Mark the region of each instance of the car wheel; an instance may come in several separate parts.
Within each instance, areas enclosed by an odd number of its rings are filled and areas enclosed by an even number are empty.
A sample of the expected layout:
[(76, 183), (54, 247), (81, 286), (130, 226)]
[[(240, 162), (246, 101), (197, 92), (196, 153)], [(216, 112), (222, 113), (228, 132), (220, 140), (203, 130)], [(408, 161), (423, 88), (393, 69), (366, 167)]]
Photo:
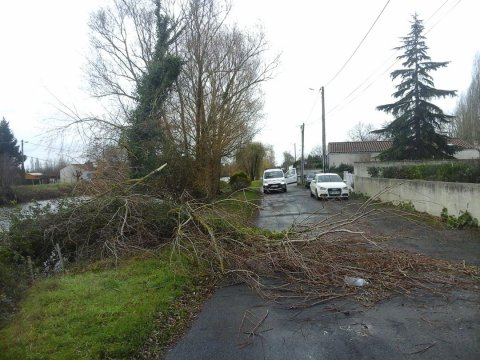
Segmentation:
[(315, 194), (315, 198), (318, 200), (320, 200), (320, 197), (318, 196), (318, 192), (316, 189)]
[(283, 190), (283, 192), (287, 192), (287, 186), (285, 186)]
[(267, 194), (268, 192), (265, 188), (263, 191), (264, 194)]
[(311, 190), (312, 189), (309, 190), (310, 196), (311, 197), (312, 197), (313, 199), (314, 195)]

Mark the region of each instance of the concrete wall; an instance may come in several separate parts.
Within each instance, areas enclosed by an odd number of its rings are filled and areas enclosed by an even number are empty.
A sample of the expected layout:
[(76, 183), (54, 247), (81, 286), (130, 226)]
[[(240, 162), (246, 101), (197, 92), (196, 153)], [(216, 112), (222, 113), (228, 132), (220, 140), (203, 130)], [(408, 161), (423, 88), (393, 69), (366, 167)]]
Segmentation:
[(344, 164), (352, 165), (357, 162), (367, 162), (374, 161), (376, 156), (380, 154), (379, 152), (375, 153), (329, 153), (327, 156), (328, 165), (331, 167), (336, 167), (343, 163)]
[(460, 211), (467, 211), (475, 218), (480, 219), (480, 184), (440, 182), (417, 180), (406, 180), (364, 177), (355, 174), (355, 192), (363, 193), (371, 197), (376, 195), (388, 188), (388, 190), (378, 196), (379, 200), (396, 203), (410, 201), (414, 206), (417, 211), (428, 213), (435, 216), (440, 216), (442, 209), (447, 208), (449, 215), (459, 216)]
[(455, 154), (455, 158), (460, 159), (479, 159), (480, 157), (480, 149), (465, 149), (467, 150), (462, 150), (456, 153)]

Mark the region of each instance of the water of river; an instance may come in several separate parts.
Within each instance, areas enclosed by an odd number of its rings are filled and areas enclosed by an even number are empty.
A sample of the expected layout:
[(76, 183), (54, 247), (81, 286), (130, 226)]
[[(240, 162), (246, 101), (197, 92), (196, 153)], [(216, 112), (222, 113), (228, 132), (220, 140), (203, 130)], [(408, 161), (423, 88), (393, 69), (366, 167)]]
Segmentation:
[[(0, 207), (0, 231), (5, 231), (9, 229), (11, 215), (15, 212), (19, 211), (24, 214), (31, 212), (33, 207), (38, 207), (43, 208), (49, 206), (51, 211), (55, 211), (58, 207), (59, 199), (54, 199), (52, 200), (43, 200), (29, 203), (21, 204), (17, 206), (13, 207)], [(78, 197), (74, 198), (71, 198), (71, 200), (76, 200), (80, 202), (85, 201), (89, 199), (89, 197)]]

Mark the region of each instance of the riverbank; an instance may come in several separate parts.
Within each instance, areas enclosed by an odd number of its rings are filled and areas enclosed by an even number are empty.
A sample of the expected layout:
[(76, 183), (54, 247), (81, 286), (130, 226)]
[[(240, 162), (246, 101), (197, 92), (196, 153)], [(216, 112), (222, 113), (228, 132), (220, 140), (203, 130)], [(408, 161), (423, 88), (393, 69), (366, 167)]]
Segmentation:
[[(73, 184), (65, 183), (56, 183), (54, 184), (26, 185), (21, 185), (13, 186), (12, 190), (14, 194), (14, 201), (10, 204), (33, 202), (31, 201), (47, 200), (71, 196), (75, 188)], [(9, 204), (3, 204), (6, 205), (11, 205)]]
[[(138, 248), (132, 254), (110, 255), (106, 250), (103, 259), (75, 261), (66, 245), (62, 247), (62, 253), (68, 260), (65, 272), (53, 274), (47, 278), (39, 274), (32, 283), (29, 262), (18, 256), (20, 250), (29, 250), (31, 245), (48, 244), (53, 240), (49, 235), (45, 243), (45, 226), (55, 223), (55, 233), (62, 231), (62, 215), (61, 211), (48, 218), (38, 216), (4, 235), (9, 241), (3, 245), (0, 241), (0, 256), (4, 252), (4, 263), (0, 262), (0, 294), (3, 290), (10, 291), (4, 301), (0, 296), (0, 309), (10, 306), (10, 312), (4, 311), (3, 325), (0, 315), (0, 354), (2, 359), (39, 358), (63, 359), (68, 358), (92, 358), (141, 359), (162, 358), (165, 352), (186, 330), (214, 286), (216, 277), (212, 273), (212, 264), (218, 259), (203, 255), (199, 258), (167, 241), (161, 243), (160, 232), (168, 231), (169, 222), (158, 223), (163, 216), (161, 201), (148, 201), (148, 197), (136, 197), (132, 194), (127, 199), (123, 193), (109, 198), (106, 203), (97, 200), (96, 207), (77, 208), (75, 215), (82, 214), (82, 225), (89, 221), (92, 213), (97, 229), (88, 225), (90, 247), (96, 241), (104, 241), (108, 247), (111, 236), (107, 231), (115, 230), (115, 214), (127, 204), (130, 208), (135, 209), (141, 218), (129, 218), (127, 224), (135, 225), (134, 220), (138, 219), (143, 234), (153, 234), (158, 238), (142, 251)], [(236, 192), (218, 200), (218, 208), (246, 221), (256, 212), (256, 206), (246, 204), (246, 200), (256, 203), (261, 195), (256, 182), (253, 188), (244, 192)], [(68, 212), (69, 225), (69, 241), (78, 241), (87, 232), (79, 231)], [(48, 252), (30, 254), (33, 263), (41, 266)], [(114, 245), (133, 246), (138, 237), (126, 237)], [(98, 238), (98, 228), (105, 229)], [(120, 228), (125, 222), (124, 218), (120, 218)], [(105, 227), (101, 221), (106, 215)], [(37, 246), (37, 250), (42, 251), (43, 247)]]

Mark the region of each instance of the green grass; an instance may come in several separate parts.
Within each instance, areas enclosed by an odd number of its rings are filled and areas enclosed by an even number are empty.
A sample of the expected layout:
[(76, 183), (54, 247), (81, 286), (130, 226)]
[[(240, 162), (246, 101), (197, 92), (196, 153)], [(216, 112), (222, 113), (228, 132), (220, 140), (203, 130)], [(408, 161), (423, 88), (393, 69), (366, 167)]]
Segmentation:
[[(241, 218), (247, 220), (251, 218), (256, 212), (257, 207), (256, 206), (260, 197), (260, 189), (262, 185), (261, 180), (254, 180), (251, 184), (249, 188), (243, 190), (237, 191), (230, 195), (226, 198), (220, 199), (225, 201), (221, 205), (226, 211), (233, 212)], [(228, 199), (232, 200), (234, 201), (228, 201)]]
[(168, 262), (169, 252), (165, 252), (160, 258), (134, 259), (127, 260), (116, 268), (102, 268), (81, 273), (57, 276), (39, 281), (30, 289), (28, 295), (21, 305), (21, 310), (13, 320), (4, 328), (0, 330), (0, 359), (101, 359), (105, 358), (126, 359), (138, 352), (154, 328), (154, 321), (157, 316), (171, 308), (176, 299), (192, 286), (192, 277), (186, 270), (185, 261)]

